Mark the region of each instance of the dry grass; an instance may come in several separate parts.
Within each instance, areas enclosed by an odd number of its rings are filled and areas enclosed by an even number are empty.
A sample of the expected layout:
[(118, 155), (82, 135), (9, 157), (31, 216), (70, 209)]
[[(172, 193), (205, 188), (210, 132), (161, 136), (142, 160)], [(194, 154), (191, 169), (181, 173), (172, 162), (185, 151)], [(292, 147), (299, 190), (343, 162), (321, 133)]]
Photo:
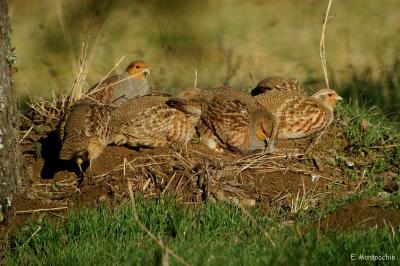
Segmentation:
[(84, 42), (82, 45), (79, 60), (75, 77), (71, 84), (68, 86), (66, 90), (58, 94), (52, 92), (52, 98), (49, 100), (45, 98), (41, 97), (37, 97), (31, 98), (28, 104), (31, 110), (27, 111), (33, 112), (28, 119), (30, 119), (34, 122), (40, 123), (44, 122), (53, 125), (57, 125), (66, 110), (77, 101), (84, 97), (85, 93), (83, 88), (86, 77), (87, 71), (87, 61), (88, 43)]
[(308, 211), (311, 208), (315, 207), (316, 203), (316, 201), (320, 198), (318, 193), (315, 193), (315, 190), (309, 190), (307, 191), (304, 181), (304, 179), (302, 179), (302, 190), (299, 189), (295, 195), (290, 194), (291, 200), (290, 208), (290, 212), (293, 214), (297, 214)]
[[(96, 88), (89, 92), (84, 90), (84, 84), (85, 84), (88, 66), (88, 42), (84, 42), (81, 47), (81, 51), (74, 79), (66, 89), (57, 94), (53, 90), (51, 99), (43, 97), (31, 97), (27, 105), (31, 108), (25, 114), (21, 114), (24, 119), (30, 120), (34, 123), (39, 124), (49, 124), (51, 129), (55, 128), (67, 109), (79, 100), (84, 99), (89, 99), (94, 102), (100, 103), (90, 95), (105, 88), (100, 86), (100, 84), (109, 77), (109, 76), (115, 69), (125, 58), (125, 56), (121, 57), (115, 65), (101, 80)], [(30, 132), (33, 126), (23, 133), (23, 137), (20, 140), (21, 143)], [(123, 80), (117, 81), (122, 83)]]
[[(123, 158), (121, 162), (113, 167), (109, 163), (105, 166), (106, 160), (95, 163), (93, 173), (85, 178), (92, 184), (106, 184), (121, 198), (127, 199), (128, 195), (126, 188), (119, 185), (120, 181), (131, 180), (133, 190), (141, 193), (145, 197), (156, 197), (169, 194), (176, 195), (177, 199), (186, 203), (199, 203), (206, 200), (217, 201), (225, 201), (245, 206), (252, 207), (256, 205), (256, 200), (261, 194), (265, 202), (273, 201), (277, 189), (284, 189), (271, 187), (263, 183), (258, 186), (248, 185), (268, 176), (274, 177), (285, 176), (296, 176), (300, 178), (307, 179), (307, 183), (341, 185), (336, 179), (337, 175), (341, 175), (340, 171), (319, 173), (317, 169), (305, 159), (304, 154), (299, 154), (295, 156), (288, 156), (284, 154), (269, 154), (259, 153), (246, 156), (240, 156), (226, 151), (222, 156), (204, 148), (200, 148), (193, 144), (188, 144), (181, 147), (150, 151), (135, 155), (132, 159)], [(43, 200), (62, 201), (66, 200), (80, 190), (77, 178), (69, 177), (50, 182), (40, 182), (33, 184), (30, 193), (30, 197)], [(300, 200), (299, 195), (297, 201), (301, 202), (300, 206), (295, 205), (294, 210), (306, 209), (303, 205), (308, 204), (309, 193), (303, 193)], [(296, 195), (297, 189), (286, 192)], [(112, 156), (105, 153), (105, 158)], [(316, 193), (320, 189), (315, 189)]]
[[(113, 67), (98, 83), (95, 88), (94, 88), (84, 96), (91, 99), (92, 100), (96, 100), (92, 98), (91, 95), (105, 89), (100, 86), (110, 75), (120, 64), (125, 58), (127, 56), (122, 56)], [(121, 80), (120, 80), (112, 84), (109, 84), (112, 86), (124, 81), (125, 79)], [(127, 79), (131, 78), (129, 77), (125, 78)]]
[[(329, 0), (322, 27), (322, 29), (320, 41), (320, 54), (321, 62), (323, 70), (324, 77), (327, 89), (330, 89), (330, 87), (327, 68), (327, 64), (325, 52), (325, 36), (326, 26), (328, 21), (330, 9), (332, 4), (332, 0)], [(311, 150), (311, 148), (315, 146), (326, 131), (327, 127), (325, 127), (319, 134), (311, 144), (310, 144), (305, 153), (306, 153)]]
[(323, 72), (327, 88), (330, 89), (329, 81), (328, 77), (327, 64), (325, 52), (325, 32), (327, 23), (329, 18), (329, 14), (332, 3), (332, 0), (329, 0), (322, 28), (322, 31), (320, 41), (320, 56), (322, 63)]

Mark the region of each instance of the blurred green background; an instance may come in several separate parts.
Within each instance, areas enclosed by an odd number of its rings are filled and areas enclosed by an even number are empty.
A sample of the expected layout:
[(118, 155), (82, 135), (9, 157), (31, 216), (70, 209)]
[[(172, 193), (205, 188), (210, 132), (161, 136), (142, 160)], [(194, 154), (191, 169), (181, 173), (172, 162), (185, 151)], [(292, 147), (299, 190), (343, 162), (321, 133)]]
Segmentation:
[[(132, 59), (144, 59), (151, 67), (150, 84), (156, 89), (173, 93), (194, 84), (196, 71), (198, 88), (225, 84), (250, 88), (263, 77), (275, 75), (299, 78), (304, 85), (312, 91), (324, 86), (323, 75), (319, 55), (319, 44), (323, 19), (328, 0), (285, 0), (277, 1), (247, 0), (192, 1), (184, 0), (122, 0), (118, 1), (94, 0), (44, 0), (40, 1), (10, 0), (10, 16), (13, 29), (12, 42), (18, 56), (17, 71), (14, 76), (16, 89), (21, 99), (36, 95), (50, 97), (53, 91), (58, 93), (66, 89), (73, 81), (77, 71), (80, 51), (84, 42), (88, 44), (86, 88), (103, 78), (123, 55), (126, 59), (118, 66), (116, 72), (121, 72)], [(376, 104), (390, 116), (398, 115), (400, 108), (400, 5), (398, 0), (334, 0), (326, 33), (326, 54), (332, 85), (349, 101)]]

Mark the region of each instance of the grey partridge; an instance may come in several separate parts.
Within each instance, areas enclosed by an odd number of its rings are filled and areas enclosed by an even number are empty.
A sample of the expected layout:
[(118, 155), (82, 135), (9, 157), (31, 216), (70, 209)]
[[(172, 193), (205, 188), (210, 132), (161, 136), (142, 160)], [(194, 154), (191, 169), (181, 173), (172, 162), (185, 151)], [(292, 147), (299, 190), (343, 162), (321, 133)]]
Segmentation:
[(147, 81), (147, 77), (150, 73), (148, 65), (144, 61), (138, 60), (129, 64), (124, 73), (117, 75), (112, 76), (98, 83), (90, 88), (87, 94), (87, 97), (94, 99), (102, 103), (107, 104), (119, 105), (132, 98), (136, 96), (144, 95), (150, 93), (149, 86)]
[(91, 101), (79, 101), (67, 110), (59, 126), (58, 132), (61, 145), (61, 150), (59, 156), (60, 160), (74, 160), (77, 164), (82, 174), (83, 171), (82, 166), (84, 162), (88, 161), (90, 165), (102, 152), (106, 146), (110, 144), (123, 145), (136, 148), (147, 147), (151, 148), (164, 146), (170, 144), (183, 143), (190, 140), (195, 132), (195, 125), (198, 121), (200, 117), (199, 111), (182, 102), (177, 108), (167, 105), (166, 102), (171, 96), (160, 94), (153, 94), (133, 98), (118, 107), (98, 104)]
[(251, 90), (251, 95), (267, 110), (273, 113), (276, 117), (278, 121), (278, 137), (284, 139), (289, 139), (304, 138), (324, 129), (333, 121), (333, 109), (337, 101), (343, 99), (334, 90), (328, 89), (323, 89), (318, 91), (311, 96), (308, 96), (301, 90), (297, 80), (292, 78), (287, 80), (275, 77), (265, 79), (260, 82), (255, 89)]
[(76, 103), (66, 111), (59, 125), (58, 133), (61, 144), (61, 148), (59, 156), (60, 160), (75, 160), (82, 174), (82, 166), (84, 162), (89, 161), (89, 164), (101, 154), (105, 146), (109, 144), (111, 139), (111, 131), (110, 127), (111, 115), (110, 115), (112, 107), (105, 105), (100, 105), (96, 103), (81, 100)]
[(273, 144), (276, 132), (276, 121), (274, 116), (260, 105), (251, 97), (242, 91), (234, 88), (224, 87), (205, 90), (190, 98), (191, 104), (201, 111), (201, 119), (197, 125), (198, 132), (202, 143), (213, 150), (220, 151), (227, 149), (244, 153), (260, 149), (264, 150), (268, 148), (273, 151)]
[(165, 104), (171, 97), (167, 95), (159, 94), (153, 94), (132, 98), (117, 108), (112, 113), (112, 120), (111, 125), (113, 129), (113, 142), (118, 145), (125, 145), (136, 148), (145, 147), (160, 147), (169, 144), (184, 143), (190, 140), (195, 132), (195, 125), (200, 117), (200, 112), (182, 101), (179, 106), (175, 107)]

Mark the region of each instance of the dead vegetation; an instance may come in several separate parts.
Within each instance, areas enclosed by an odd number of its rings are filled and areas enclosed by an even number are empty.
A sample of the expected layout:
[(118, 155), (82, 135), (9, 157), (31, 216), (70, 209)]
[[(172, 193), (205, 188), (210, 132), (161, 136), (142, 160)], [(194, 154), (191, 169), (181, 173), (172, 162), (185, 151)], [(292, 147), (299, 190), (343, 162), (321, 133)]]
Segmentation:
[[(91, 172), (87, 174), (84, 184), (80, 187), (75, 173), (66, 168), (55, 171), (53, 178), (45, 180), (40, 176), (45, 166), (45, 159), (27, 158), (32, 170), (32, 176), (31, 184), (26, 189), (26, 194), (32, 199), (57, 203), (74, 203), (79, 204), (80, 197), (88, 191), (92, 203), (105, 200), (118, 205), (129, 197), (125, 181), (130, 180), (134, 193), (139, 193), (146, 197), (157, 197), (169, 194), (174, 196), (179, 200), (185, 203), (196, 204), (206, 201), (226, 201), (233, 202), (237, 201), (246, 206), (260, 206), (265, 209), (272, 204), (282, 205), (294, 214), (307, 209), (321, 198), (334, 192), (327, 192), (326, 188), (336, 187), (341, 190), (345, 179), (339, 169), (327, 163), (336, 160), (329, 150), (322, 152), (317, 149), (309, 155), (300, 152), (295, 155), (257, 153), (245, 156), (227, 152), (217, 154), (210, 150), (197, 144), (190, 143), (181, 147), (168, 147), (161, 149), (136, 151), (123, 147), (113, 146), (107, 147), (104, 153), (93, 163)], [(310, 143), (309, 139), (295, 143), (282, 143), (281, 146), (295, 146), (300, 150), (305, 151)], [(325, 140), (336, 138), (336, 134), (340, 134), (340, 130), (325, 134)], [(315, 157), (324, 162), (324, 167), (315, 164)], [(97, 194), (92, 192), (94, 188), (100, 188)]]

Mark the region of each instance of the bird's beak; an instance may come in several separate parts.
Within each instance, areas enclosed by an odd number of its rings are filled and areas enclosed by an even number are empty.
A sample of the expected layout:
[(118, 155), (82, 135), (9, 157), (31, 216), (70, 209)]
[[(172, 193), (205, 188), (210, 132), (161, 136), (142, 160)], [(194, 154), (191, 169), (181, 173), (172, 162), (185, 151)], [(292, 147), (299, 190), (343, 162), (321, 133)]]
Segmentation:
[(145, 76), (150, 75), (150, 68), (145, 68), (143, 72), (145, 75)]
[(339, 95), (337, 95), (336, 98), (336, 100), (343, 100), (343, 98)]

